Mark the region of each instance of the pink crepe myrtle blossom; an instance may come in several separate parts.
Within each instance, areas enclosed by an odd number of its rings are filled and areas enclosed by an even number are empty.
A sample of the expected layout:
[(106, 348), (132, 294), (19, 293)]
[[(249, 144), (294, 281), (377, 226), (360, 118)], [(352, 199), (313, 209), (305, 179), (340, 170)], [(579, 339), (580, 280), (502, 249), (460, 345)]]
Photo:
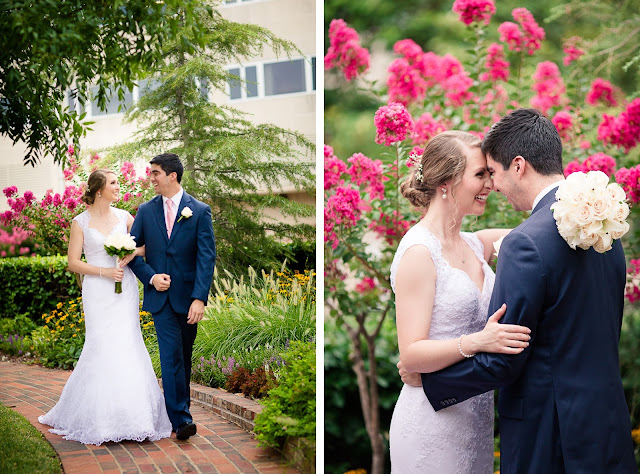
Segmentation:
[(636, 165), (635, 167), (627, 168), (623, 167), (618, 170), (615, 175), (615, 181), (622, 187), (626, 194), (628, 200), (634, 203), (640, 203), (640, 165)]
[(334, 68), (341, 70), (348, 82), (363, 74), (369, 69), (369, 54), (368, 50), (360, 46), (358, 33), (352, 28), (348, 27), (345, 21), (341, 19), (333, 19), (330, 24), (329, 33), (330, 46), (324, 59), (325, 69), (328, 70)]
[(608, 176), (613, 176), (616, 166), (616, 162), (614, 158), (601, 152), (598, 152), (588, 157), (584, 162), (580, 163), (577, 159), (569, 162), (565, 168), (564, 173), (565, 177), (575, 172), (581, 172), (586, 173), (589, 171), (601, 171)]
[(500, 33), (500, 41), (506, 43), (509, 49), (509, 50), (518, 52), (521, 51), (524, 36), (519, 26), (512, 22), (507, 21), (502, 23), (498, 28), (498, 32)]
[(469, 25), (473, 23), (483, 23), (484, 25), (488, 25), (493, 14), (496, 14), (496, 8), (493, 0), (456, 0), (453, 5), (452, 10), (459, 15), (459, 20), (466, 25)]
[(442, 132), (447, 130), (446, 125), (436, 120), (429, 112), (425, 112), (413, 122), (410, 133), (410, 137), (414, 145), (424, 145), (434, 136)]
[(629, 266), (627, 270), (627, 281), (625, 289), (625, 296), (631, 304), (639, 300), (640, 300), (640, 259), (631, 259), (629, 262)]
[(381, 211), (378, 220), (370, 223), (369, 228), (383, 238), (390, 245), (397, 244), (411, 226), (415, 224), (416, 220), (405, 220), (395, 209), (392, 213), (386, 214)]
[(331, 195), (327, 201), (324, 208), (324, 238), (325, 242), (330, 242), (333, 249), (337, 248), (339, 244), (338, 236), (336, 231), (340, 229), (347, 229), (355, 227), (363, 211), (366, 207), (362, 201), (359, 190), (342, 186), (337, 188), (335, 194)]
[(371, 277), (365, 277), (356, 285), (355, 290), (363, 295), (372, 291), (376, 288), (377, 284), (375, 279)]
[(369, 200), (380, 199), (384, 199), (384, 181), (389, 180), (384, 174), (383, 166), (381, 160), (373, 160), (360, 153), (355, 153), (346, 161), (352, 165), (346, 171), (350, 176), (353, 183), (359, 186), (366, 185), (365, 192), (369, 194)]
[(563, 50), (565, 54), (563, 61), (563, 66), (568, 66), (572, 63), (578, 60), (581, 56), (585, 54), (585, 51), (577, 47), (581, 40), (581, 37), (573, 36), (566, 40), (563, 46)]
[(601, 78), (596, 78), (591, 84), (590, 89), (585, 98), (585, 103), (592, 105), (596, 105), (599, 103), (606, 106), (614, 107), (618, 105), (618, 103), (614, 96), (615, 90), (614, 86), (608, 81)]
[(504, 47), (502, 44), (494, 43), (489, 46), (487, 55), (484, 66), (487, 71), (480, 75), (480, 81), (486, 81), (496, 82), (499, 81), (507, 81), (509, 77), (510, 73), (509, 67), (510, 63), (505, 60)]
[(558, 132), (560, 136), (563, 140), (567, 140), (571, 137), (571, 133), (573, 129), (573, 118), (568, 112), (564, 111), (558, 111), (551, 120)]
[(545, 37), (544, 29), (538, 25), (533, 16), (526, 8), (517, 8), (512, 11), (512, 15), (518, 24), (507, 22), (502, 23), (498, 28), (500, 35), (500, 41), (505, 42), (510, 50), (519, 52), (524, 49), (531, 55), (540, 48), (541, 42)]
[[(325, 144), (324, 176), (324, 187), (325, 191), (344, 183), (342, 176), (347, 170), (347, 165), (341, 160), (333, 154), (333, 149)], [(327, 153), (327, 149), (330, 149), (330, 154)]]
[(537, 94), (532, 97), (531, 102), (532, 106), (539, 109), (542, 113), (546, 114), (549, 109), (553, 107), (563, 106), (568, 101), (564, 95), (566, 90), (564, 82), (560, 74), (558, 66), (554, 63), (550, 61), (539, 62), (533, 75), (534, 82), (531, 88)]
[(626, 153), (640, 143), (640, 98), (636, 98), (616, 117), (607, 114), (603, 114), (603, 118), (598, 128), (598, 139), (606, 145), (614, 145), (620, 148), (624, 148)]
[(377, 132), (375, 142), (382, 145), (389, 146), (397, 142), (404, 140), (410, 130), (412, 123), (412, 118), (402, 103), (391, 103), (387, 105), (380, 107), (376, 113), (374, 118), (374, 122)]
[(541, 42), (545, 37), (544, 29), (538, 25), (533, 16), (526, 8), (517, 8), (512, 11), (512, 16), (520, 25), (524, 33), (524, 38), (523, 47), (527, 49), (530, 56), (541, 47)]

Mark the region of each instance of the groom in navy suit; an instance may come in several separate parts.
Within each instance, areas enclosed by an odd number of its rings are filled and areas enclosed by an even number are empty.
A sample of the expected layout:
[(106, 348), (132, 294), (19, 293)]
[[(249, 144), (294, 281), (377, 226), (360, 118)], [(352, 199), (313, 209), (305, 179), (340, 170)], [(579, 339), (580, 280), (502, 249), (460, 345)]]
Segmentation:
[(183, 166), (177, 154), (165, 153), (151, 159), (151, 182), (158, 196), (139, 206), (131, 231), (138, 246), (145, 246), (145, 258), (137, 257), (128, 265), (144, 286), (143, 310), (152, 312), (159, 345), (165, 403), (169, 418), (178, 439), (187, 439), (198, 432), (190, 413), (190, 383), (192, 347), (196, 337), (198, 321), (202, 320), (213, 276), (215, 261), (215, 246), (210, 207), (184, 192), (180, 184), (183, 172)]
[(524, 325), (532, 329), (530, 346), (518, 355), (479, 353), (441, 371), (421, 375), (424, 392), (436, 411), (499, 387), (498, 408), (500, 427), (500, 470), (501, 474), (602, 473), (637, 473), (628, 408), (624, 396), (619, 369), (618, 346), (622, 320), (626, 267), (622, 246), (617, 240), (610, 251), (601, 254), (593, 250), (571, 249), (559, 233), (550, 207), (555, 200), (556, 188), (563, 178), (561, 140), (552, 122), (534, 109), (519, 109), (506, 116), (493, 126), (481, 143), (496, 191), (504, 194), (516, 211), (533, 210), (530, 217), (506, 236), (500, 246), (495, 283), (488, 314), (492, 314), (505, 302), (508, 310), (500, 323)]

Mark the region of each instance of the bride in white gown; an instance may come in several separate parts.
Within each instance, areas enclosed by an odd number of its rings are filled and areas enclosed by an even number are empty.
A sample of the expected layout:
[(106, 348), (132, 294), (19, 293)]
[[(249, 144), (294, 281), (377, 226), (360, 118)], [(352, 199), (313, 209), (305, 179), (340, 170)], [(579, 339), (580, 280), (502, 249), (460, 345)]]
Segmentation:
[[(493, 186), (478, 137), (465, 132), (447, 131), (431, 139), (409, 178), (402, 184), (402, 193), (417, 207), (425, 211), (424, 217), (406, 233), (398, 247), (391, 268), (391, 283), (396, 297), (396, 320), (402, 372), (425, 373), (439, 370), (481, 352), (519, 353), (529, 344), (528, 328), (497, 323), (506, 310), (504, 306), (487, 320), (487, 312), (495, 276), (488, 264), (493, 254), (493, 244), (509, 230), (484, 230), (474, 233), (460, 233), (463, 216), (484, 213), (486, 199)], [(488, 474), (493, 472), (493, 436), (494, 416), (493, 393), (489, 392), (451, 406), (436, 413), (422, 390), (419, 377), (404, 376), (405, 383), (395, 407), (390, 428), (390, 452), (392, 472), (399, 474), (430, 473)]]
[[(148, 439), (153, 441), (170, 436), (172, 429), (167, 414), (163, 397), (142, 338), (139, 322), (139, 292), (136, 278), (127, 266), (115, 268), (116, 257), (108, 256), (104, 248), (104, 240), (112, 232), (128, 233), (134, 218), (126, 211), (114, 208), (109, 205), (118, 200), (119, 187), (116, 175), (112, 171), (98, 170), (91, 173), (83, 200), (91, 207), (74, 218), (72, 225), (68, 251), (69, 269), (84, 275), (82, 292), (86, 334), (83, 350), (76, 366), (65, 386), (58, 402), (48, 413), (39, 417), (39, 422), (54, 427), (50, 431), (67, 439), (97, 445), (110, 441), (132, 440), (141, 441)], [(122, 281), (122, 294), (116, 294), (114, 290), (115, 281)], [(84, 249), (86, 263), (80, 260)], [(136, 255), (144, 251), (138, 249)]]

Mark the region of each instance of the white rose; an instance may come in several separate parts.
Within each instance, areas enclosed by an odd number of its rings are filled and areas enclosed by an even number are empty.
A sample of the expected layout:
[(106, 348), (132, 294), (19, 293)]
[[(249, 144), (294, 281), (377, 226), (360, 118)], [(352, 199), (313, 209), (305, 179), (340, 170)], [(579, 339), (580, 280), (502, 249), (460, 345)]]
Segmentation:
[(612, 248), (612, 240), (609, 234), (600, 235), (598, 240), (593, 246), (594, 250), (599, 253), (604, 253)]
[(609, 184), (609, 178), (604, 172), (600, 171), (589, 171), (586, 176), (586, 183), (589, 188), (594, 189), (605, 187)]
[(587, 225), (593, 221), (595, 217), (592, 207), (586, 203), (579, 206), (576, 210), (574, 217), (576, 223), (581, 227)]
[(593, 217), (597, 219), (603, 220), (608, 217), (609, 213), (611, 209), (611, 202), (607, 192), (603, 190), (596, 191), (595, 199), (591, 203), (592, 213), (593, 211)]
[(604, 230), (610, 234), (612, 239), (619, 239), (628, 232), (630, 225), (626, 222), (620, 222), (615, 220), (611, 220), (607, 219), (607, 220), (603, 222), (604, 226)]
[(184, 207), (181, 213), (181, 216), (185, 218), (189, 218), (193, 215), (193, 211), (188, 207)]
[(610, 183), (606, 188), (607, 191), (610, 195), (613, 200), (616, 201), (620, 202), (625, 200), (626, 198), (626, 194), (620, 185), (616, 183)]
[(610, 220), (614, 220), (620, 222), (624, 221), (628, 217), (630, 210), (628, 204), (624, 202), (619, 202), (615, 201), (612, 206), (608, 217)]

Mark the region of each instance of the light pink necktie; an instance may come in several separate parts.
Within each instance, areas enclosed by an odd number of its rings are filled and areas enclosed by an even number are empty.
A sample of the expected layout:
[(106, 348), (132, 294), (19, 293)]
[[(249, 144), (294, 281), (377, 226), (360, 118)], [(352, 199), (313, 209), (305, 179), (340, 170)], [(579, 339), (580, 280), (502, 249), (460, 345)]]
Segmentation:
[(175, 214), (173, 208), (173, 203), (171, 199), (166, 199), (166, 212), (165, 217), (167, 232), (168, 237), (170, 238), (172, 229), (174, 224)]

